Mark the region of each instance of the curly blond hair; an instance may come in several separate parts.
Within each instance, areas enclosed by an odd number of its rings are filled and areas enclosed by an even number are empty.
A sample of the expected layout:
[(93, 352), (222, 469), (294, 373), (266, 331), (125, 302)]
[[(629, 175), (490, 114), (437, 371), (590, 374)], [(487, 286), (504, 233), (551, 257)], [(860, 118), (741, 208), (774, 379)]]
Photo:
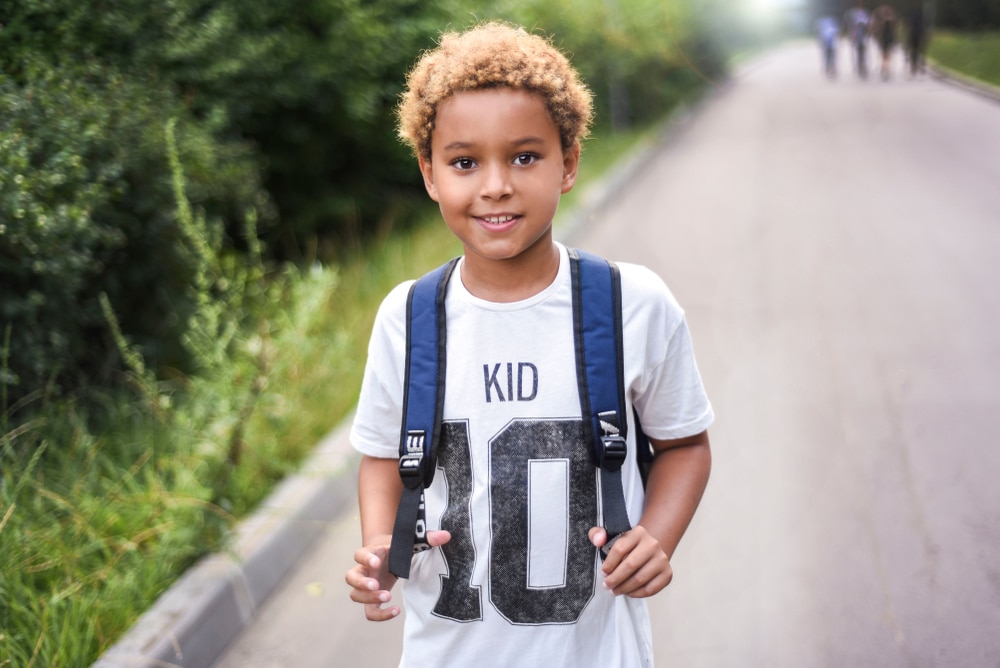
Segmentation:
[(463, 33), (448, 32), (442, 35), (438, 46), (422, 55), (407, 77), (407, 83), (397, 110), (399, 136), (419, 158), (429, 159), (431, 154), (431, 137), (435, 126), (436, 110), (441, 101), (456, 93), (470, 90), (503, 87), (541, 94), (549, 113), (559, 130), (563, 149), (567, 150), (587, 136), (592, 117), (592, 95), (566, 57), (547, 39), (506, 23), (492, 21), (474, 27)]

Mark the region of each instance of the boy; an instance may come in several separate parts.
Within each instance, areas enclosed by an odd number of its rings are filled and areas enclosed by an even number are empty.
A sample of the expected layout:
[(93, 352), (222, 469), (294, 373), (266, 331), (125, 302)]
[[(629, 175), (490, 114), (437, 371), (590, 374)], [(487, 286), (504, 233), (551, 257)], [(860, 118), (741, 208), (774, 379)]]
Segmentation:
[[(643, 267), (621, 264), (626, 394), (638, 410), (656, 453), (644, 495), (636, 461), (633, 427), (622, 477), (632, 529), (617, 539), (603, 562), (597, 554), (608, 538), (599, 524), (599, 486), (590, 448), (584, 441), (574, 351), (568, 251), (553, 240), (552, 221), (561, 195), (574, 187), (582, 140), (591, 120), (591, 96), (563, 55), (545, 39), (499, 23), (488, 23), (461, 34), (445, 34), (437, 48), (423, 56), (410, 74), (399, 112), (401, 137), (413, 148), (430, 197), (439, 203), (445, 223), (462, 242), (465, 253), (448, 283), (446, 392), (436, 475), (425, 497), (430, 549), (414, 555), (404, 590), (407, 610), (401, 666), (538, 666), (652, 666), (651, 633), (644, 598), (662, 590), (672, 579), (670, 559), (700, 500), (711, 467), (707, 428), (713, 416), (697, 370), (683, 313), (660, 279)], [(409, 282), (388, 294), (377, 317), (351, 441), (363, 455), (358, 475), (363, 543), (346, 578), (354, 601), (364, 604), (368, 620), (384, 621), (400, 614), (390, 595), (396, 578), (388, 572), (388, 553), (401, 484), (397, 466), (406, 343), (405, 307)]]

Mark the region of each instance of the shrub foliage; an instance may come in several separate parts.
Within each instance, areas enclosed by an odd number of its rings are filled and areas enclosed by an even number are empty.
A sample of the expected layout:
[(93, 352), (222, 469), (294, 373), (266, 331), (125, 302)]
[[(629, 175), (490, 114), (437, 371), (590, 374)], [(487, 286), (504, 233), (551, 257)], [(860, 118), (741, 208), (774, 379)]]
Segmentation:
[(411, 158), (395, 138), (393, 108), (410, 63), (446, 28), (460, 29), (479, 19), (503, 17), (556, 37), (597, 93), (598, 120), (617, 127), (658, 116), (685, 90), (719, 66), (689, 1), (657, 2), (503, 0), (181, 0), (151, 4), (142, 0), (11, 0), (0, 17), (0, 169), (0, 334), (10, 333), (7, 363), (0, 373), (8, 404), (39, 394), (51, 396), (117, 383), (124, 369), (97, 295), (106, 294), (124, 336), (162, 376), (171, 369), (188, 373), (194, 362), (182, 343), (195, 305), (219, 287), (194, 282), (195, 258), (178, 219), (164, 135), (166, 124), (176, 122), (178, 150), (189, 197), (227, 252), (237, 258), (250, 247), (242, 232), (247, 215), (254, 216), (265, 258), (271, 262), (343, 259), (365, 240), (409, 222), (423, 188)]
[[(183, 116), (183, 110), (168, 96), (94, 63), (56, 68), (39, 61), (26, 70), (23, 85), (8, 77), (0, 81), (0, 232), (0, 281), (4, 286), (0, 309), (5, 329), (10, 329), (9, 359), (3, 380), (11, 401), (44, 387), (75, 388), (113, 383), (122, 365), (97, 298), (106, 292), (127, 336), (141, 347), (143, 354), (157, 365), (187, 366), (179, 343), (199, 290), (191, 281), (193, 250), (180, 231), (163, 137), (165, 124), (174, 113)], [(185, 161), (199, 178), (192, 179), (192, 198), (214, 212), (251, 199), (255, 178), (245, 145), (218, 141), (196, 123), (186, 122), (180, 134)]]

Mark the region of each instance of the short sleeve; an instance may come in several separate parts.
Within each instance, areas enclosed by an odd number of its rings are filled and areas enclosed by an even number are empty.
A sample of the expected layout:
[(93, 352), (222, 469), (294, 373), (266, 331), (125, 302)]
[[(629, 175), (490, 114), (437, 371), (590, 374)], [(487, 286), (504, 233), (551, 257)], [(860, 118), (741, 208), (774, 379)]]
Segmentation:
[(401, 422), (406, 332), (405, 322), (406, 300), (412, 280), (399, 285), (390, 292), (383, 301), (376, 316), (368, 349), (368, 355), (357, 408), (350, 434), (350, 442), (355, 449), (365, 455), (382, 458), (397, 458)]
[(622, 277), (624, 342), (626, 359), (626, 381), (631, 399), (639, 413), (644, 432), (650, 437), (665, 440), (691, 436), (707, 429), (715, 417), (697, 366), (691, 335), (682, 309), (668, 288), (659, 276), (645, 267), (620, 263)]

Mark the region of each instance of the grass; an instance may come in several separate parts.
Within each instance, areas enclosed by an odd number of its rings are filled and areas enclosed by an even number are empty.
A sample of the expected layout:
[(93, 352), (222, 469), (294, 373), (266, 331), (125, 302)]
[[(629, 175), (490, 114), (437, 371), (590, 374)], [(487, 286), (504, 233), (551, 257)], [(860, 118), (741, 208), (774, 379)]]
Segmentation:
[(928, 56), (938, 65), (966, 76), (1000, 87), (1000, 32), (960, 33), (942, 31), (933, 33), (929, 46)]
[[(147, 376), (139, 364), (133, 363), (135, 394), (105, 395), (99, 404), (84, 407), (72, 401), (34, 407), (12, 406), (0, 416), (0, 623), (0, 668), (90, 666), (198, 557), (223, 548), (232, 523), (250, 513), (276, 483), (300, 464), (318, 441), (353, 409), (363, 371), (368, 336), (380, 299), (398, 282), (418, 275), (460, 252), (462, 248), (429, 207), (424, 225), (375, 242), (363, 258), (334, 267), (293, 270), (272, 278), (263, 316), (252, 329), (233, 334), (222, 362), (205, 362), (210, 372), (168, 386)], [(653, 132), (650, 128), (627, 133), (599, 135), (586, 147), (577, 190), (583, 190)], [(577, 195), (569, 195), (564, 205), (572, 209)]]
[[(117, 639), (154, 600), (201, 555), (224, 548), (228, 528), (266, 495), (353, 406), (363, 367), (368, 332), (380, 298), (393, 284), (459, 252), (442, 225), (385, 240), (365, 259), (334, 269), (319, 269), (290, 276), (275, 315), (239, 342), (249, 353), (217, 376), (191, 379), (182, 393), (160, 396), (167, 409), (152, 411), (130, 396), (106, 396), (100, 428), (95, 430), (92, 414), (69, 402), (55, 406), (4, 437), (0, 502), (0, 666), (86, 666)], [(247, 390), (261, 384), (252, 414), (245, 414)], [(236, 434), (245, 445), (234, 462), (228, 458)], [(263, 360), (263, 374), (254, 365)]]

